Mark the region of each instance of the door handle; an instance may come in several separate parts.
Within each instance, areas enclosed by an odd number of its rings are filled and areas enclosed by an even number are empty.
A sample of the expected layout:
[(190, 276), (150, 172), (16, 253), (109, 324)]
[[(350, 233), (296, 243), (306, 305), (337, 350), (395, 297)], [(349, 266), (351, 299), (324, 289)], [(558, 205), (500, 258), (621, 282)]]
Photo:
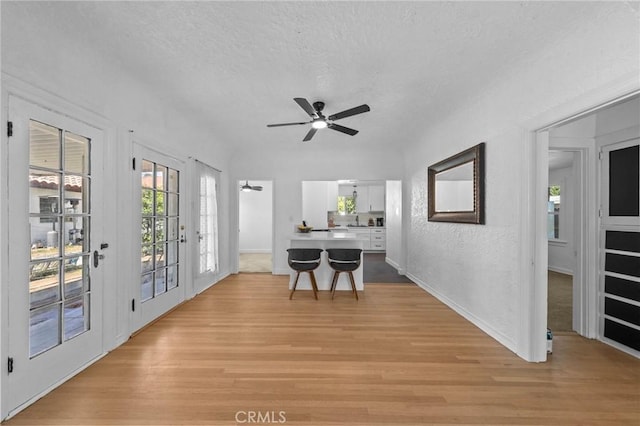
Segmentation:
[(104, 259), (104, 255), (100, 254), (96, 249), (93, 253), (93, 264), (96, 269), (99, 265), (99, 261), (103, 259)]

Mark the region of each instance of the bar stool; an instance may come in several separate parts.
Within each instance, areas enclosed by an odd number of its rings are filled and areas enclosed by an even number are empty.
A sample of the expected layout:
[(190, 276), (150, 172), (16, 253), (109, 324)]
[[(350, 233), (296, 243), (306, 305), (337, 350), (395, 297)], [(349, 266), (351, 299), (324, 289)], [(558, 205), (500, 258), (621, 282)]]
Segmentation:
[(361, 257), (362, 249), (325, 249), (328, 253), (328, 260), (329, 264), (334, 271), (331, 287), (332, 295), (332, 300), (334, 297), (340, 272), (348, 272), (353, 294), (355, 295), (356, 300), (359, 300), (353, 275), (353, 271), (357, 270), (361, 263)]
[(318, 290), (314, 272), (313, 271), (321, 264), (321, 253), (324, 249), (308, 248), (292, 248), (287, 249), (288, 255), (288, 263), (291, 268), (296, 271), (296, 277), (289, 298), (291, 300), (294, 292), (295, 292), (299, 277), (301, 272), (308, 272), (310, 276), (310, 279), (315, 299), (318, 300), (317, 292)]

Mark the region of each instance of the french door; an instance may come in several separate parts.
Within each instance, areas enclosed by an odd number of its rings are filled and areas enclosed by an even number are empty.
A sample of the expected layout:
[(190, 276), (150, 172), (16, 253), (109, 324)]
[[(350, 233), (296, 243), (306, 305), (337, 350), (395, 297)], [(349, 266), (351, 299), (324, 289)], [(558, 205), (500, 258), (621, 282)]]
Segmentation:
[(601, 247), (600, 335), (606, 341), (620, 348), (640, 357), (640, 140), (638, 138), (605, 146), (602, 150), (602, 194)]
[(134, 235), (139, 237), (133, 238), (134, 250), (140, 260), (136, 262), (132, 304), (134, 329), (139, 329), (181, 303), (185, 298), (185, 250), (186, 234), (183, 219), (185, 211), (183, 162), (138, 144), (134, 144), (135, 167), (133, 180), (134, 196)]
[(200, 293), (218, 280), (219, 269), (218, 264), (218, 185), (221, 172), (199, 161), (196, 161), (197, 182), (196, 195), (196, 201), (197, 205), (194, 210), (197, 216), (196, 221), (198, 228), (196, 232), (197, 239), (195, 251), (198, 255), (195, 274), (195, 292)]
[(96, 128), (15, 97), (10, 96), (8, 109), (12, 132), (9, 138), (9, 175), (8, 179), (9, 245), (8, 320), (8, 346), (4, 352), (8, 357), (7, 386), (3, 386), (3, 414), (10, 415), (98, 357), (103, 353), (102, 333), (103, 279), (100, 247), (103, 242), (103, 201), (102, 132)]

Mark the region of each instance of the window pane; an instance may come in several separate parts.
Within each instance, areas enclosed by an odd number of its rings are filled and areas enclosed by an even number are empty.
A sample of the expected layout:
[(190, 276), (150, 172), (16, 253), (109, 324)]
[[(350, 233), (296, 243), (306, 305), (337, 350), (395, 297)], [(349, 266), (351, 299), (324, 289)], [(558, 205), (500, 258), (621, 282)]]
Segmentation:
[(167, 244), (167, 265), (172, 265), (177, 263), (178, 261), (178, 242), (172, 242)]
[(51, 218), (53, 222), (42, 222), (42, 217), (32, 217), (29, 218), (30, 228), (31, 260), (50, 258), (56, 258), (60, 257), (59, 240), (59, 233), (55, 230), (60, 229), (62, 223), (59, 218)]
[(178, 276), (177, 272), (178, 270), (178, 266), (172, 266), (168, 268), (167, 269), (167, 286), (168, 290), (169, 290), (178, 286)]
[(65, 175), (64, 180), (64, 198), (62, 207), (65, 214), (76, 214), (89, 213), (89, 180), (88, 178), (75, 175)]
[(155, 241), (157, 242), (161, 242), (165, 241), (165, 224), (166, 220), (161, 218), (157, 218), (155, 222), (156, 225), (155, 230), (156, 231), (155, 236)]
[(30, 301), (30, 307), (31, 309), (59, 301), (61, 296), (59, 282), (60, 260), (51, 260), (53, 261), (35, 262), (30, 265), (29, 287)]
[(30, 123), (29, 135), (30, 139), (30, 165), (33, 167), (39, 167), (54, 170), (61, 170), (60, 152), (61, 144), (61, 130), (57, 128), (31, 120)]
[(59, 184), (61, 180), (61, 173), (53, 172), (48, 172), (30, 169), (29, 174), (29, 189), (30, 203), (29, 212), (34, 214), (49, 215), (60, 213), (59, 192)]
[(141, 224), (141, 240), (143, 244), (149, 244), (153, 242), (154, 219), (150, 217), (143, 217)]
[(153, 245), (143, 245), (141, 255), (141, 272), (144, 273), (150, 272), (154, 269), (153, 254)]
[(168, 194), (167, 199), (167, 215), (170, 216), (178, 216), (179, 211), (178, 210), (178, 195), (176, 194)]
[[(64, 302), (64, 340), (68, 340), (88, 330), (88, 310), (85, 306), (85, 296), (80, 296), (80, 297)], [(87, 296), (87, 303), (88, 301), (88, 294)]]
[(64, 152), (64, 171), (82, 174), (89, 174), (89, 139), (75, 134), (66, 132), (64, 137), (65, 143)]
[(173, 217), (175, 218), (169, 218), (167, 221), (167, 240), (170, 241), (177, 240), (178, 238), (178, 218)]
[(141, 301), (143, 302), (152, 298), (153, 296), (153, 285), (152, 287), (153, 279), (153, 272), (141, 275)]
[(155, 195), (156, 198), (155, 203), (155, 215), (161, 216), (165, 214), (165, 193), (163, 192), (158, 191)]
[(31, 311), (30, 316), (29, 334), (30, 338), (30, 357), (33, 357), (47, 350), (60, 344), (60, 304), (54, 304), (54, 305)]
[(142, 196), (141, 205), (142, 209), (141, 211), (144, 216), (149, 216), (154, 214), (154, 191), (145, 189), (142, 192)]
[(155, 295), (159, 295), (166, 292), (165, 271), (165, 269), (158, 269), (155, 273)]
[(146, 160), (143, 160), (141, 170), (141, 184), (142, 188), (153, 188), (153, 170), (154, 164)]
[(157, 243), (155, 246), (155, 269), (159, 269), (165, 266), (165, 244), (161, 243)]
[(64, 284), (64, 298), (67, 299), (80, 295), (84, 291), (89, 288), (88, 284), (89, 272), (88, 266), (90, 261), (88, 256), (78, 256), (65, 259)]
[(89, 252), (89, 243), (88, 238), (85, 238), (85, 232), (88, 236), (89, 223), (91, 219), (87, 216), (73, 216), (71, 217), (66, 217), (65, 226), (66, 231), (64, 237), (66, 238), (64, 248), (64, 254), (67, 256), (73, 254), (78, 254), (84, 252)]
[(156, 189), (159, 190), (164, 191), (166, 187), (165, 182), (167, 178), (167, 168), (164, 166), (156, 164)]
[(169, 169), (168, 172), (168, 186), (167, 190), (170, 192), (175, 193), (179, 192), (179, 172), (173, 169)]

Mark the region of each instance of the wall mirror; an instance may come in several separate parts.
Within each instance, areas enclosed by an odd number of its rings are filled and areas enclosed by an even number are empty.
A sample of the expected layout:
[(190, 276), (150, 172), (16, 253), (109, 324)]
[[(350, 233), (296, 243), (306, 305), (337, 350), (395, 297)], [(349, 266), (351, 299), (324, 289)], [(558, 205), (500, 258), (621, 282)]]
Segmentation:
[(484, 224), (484, 152), (485, 144), (484, 142), (430, 166), (428, 170), (428, 220), (433, 221)]

